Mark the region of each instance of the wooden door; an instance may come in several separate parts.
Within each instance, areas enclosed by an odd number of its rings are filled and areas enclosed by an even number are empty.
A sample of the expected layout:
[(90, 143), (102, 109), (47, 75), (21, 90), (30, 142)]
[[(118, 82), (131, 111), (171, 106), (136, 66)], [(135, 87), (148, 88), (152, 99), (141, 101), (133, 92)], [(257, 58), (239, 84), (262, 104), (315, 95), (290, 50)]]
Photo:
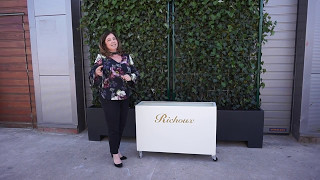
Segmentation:
[(31, 58), (30, 45), (30, 39), (28, 23), (28, 19), (25, 13), (1, 13), (0, 14), (0, 125), (7, 127), (35, 127), (36, 125), (34, 93), (33, 79)]

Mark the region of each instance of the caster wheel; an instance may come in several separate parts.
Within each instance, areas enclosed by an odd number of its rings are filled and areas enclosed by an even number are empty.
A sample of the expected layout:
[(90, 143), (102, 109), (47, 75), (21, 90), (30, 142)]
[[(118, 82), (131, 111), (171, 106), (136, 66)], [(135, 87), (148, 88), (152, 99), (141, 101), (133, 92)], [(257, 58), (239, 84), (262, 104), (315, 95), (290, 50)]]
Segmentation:
[(218, 158), (216, 156), (212, 156), (212, 160), (214, 161), (218, 161)]
[(142, 151), (139, 151), (139, 158), (141, 159), (143, 156)]

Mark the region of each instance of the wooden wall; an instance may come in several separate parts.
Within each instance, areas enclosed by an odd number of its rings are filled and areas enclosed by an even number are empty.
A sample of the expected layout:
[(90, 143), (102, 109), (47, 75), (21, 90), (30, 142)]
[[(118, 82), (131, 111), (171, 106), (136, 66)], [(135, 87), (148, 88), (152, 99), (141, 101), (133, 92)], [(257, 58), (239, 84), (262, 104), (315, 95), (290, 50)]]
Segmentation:
[(36, 124), (36, 113), (34, 89), (30, 39), (27, 4), (27, 0), (0, 0), (0, 126), (11, 127), (31, 127), (35, 128)]

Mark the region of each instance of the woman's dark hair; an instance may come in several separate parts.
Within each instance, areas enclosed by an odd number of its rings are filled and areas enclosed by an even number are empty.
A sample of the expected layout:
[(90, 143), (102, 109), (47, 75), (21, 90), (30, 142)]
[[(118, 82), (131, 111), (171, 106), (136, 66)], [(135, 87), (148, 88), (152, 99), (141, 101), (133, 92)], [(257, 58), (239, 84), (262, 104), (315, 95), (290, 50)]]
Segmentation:
[(106, 37), (110, 34), (113, 34), (116, 38), (118, 42), (117, 52), (118, 52), (121, 56), (123, 52), (122, 51), (121, 44), (117, 36), (111, 31), (107, 30), (101, 35), (99, 44), (100, 54), (101, 54), (107, 57), (112, 55), (112, 54), (106, 46), (105, 41)]

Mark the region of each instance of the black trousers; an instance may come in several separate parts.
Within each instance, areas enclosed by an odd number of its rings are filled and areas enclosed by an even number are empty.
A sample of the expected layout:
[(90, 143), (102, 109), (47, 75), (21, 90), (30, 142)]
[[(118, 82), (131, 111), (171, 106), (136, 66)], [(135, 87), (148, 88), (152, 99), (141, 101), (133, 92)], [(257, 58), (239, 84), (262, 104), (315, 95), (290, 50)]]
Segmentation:
[(109, 141), (110, 153), (113, 154), (117, 154), (119, 149), (120, 145), (121, 138), (126, 124), (128, 111), (129, 109), (129, 101), (128, 99), (124, 100), (106, 100), (100, 97), (100, 101), (103, 109), (104, 110), (105, 118), (108, 128), (109, 137)]

